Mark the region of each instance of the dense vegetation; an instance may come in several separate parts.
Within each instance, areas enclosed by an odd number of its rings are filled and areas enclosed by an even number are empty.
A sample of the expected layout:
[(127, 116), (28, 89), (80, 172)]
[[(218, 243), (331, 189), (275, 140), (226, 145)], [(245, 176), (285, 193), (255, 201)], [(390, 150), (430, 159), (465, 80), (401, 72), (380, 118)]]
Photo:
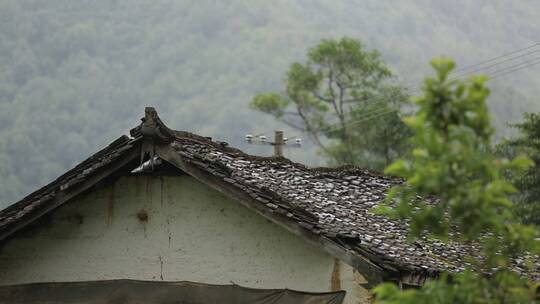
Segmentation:
[[(394, 74), (407, 86), (416, 84), (426, 72), (425, 63), (434, 56), (445, 54), (456, 58), (458, 63), (466, 65), (530, 44), (537, 39), (537, 13), (540, 3), (533, 1), (514, 2), (510, 7), (507, 1), (434, 1), (418, 0), (390, 2), (376, 0), (358, 1), (311, 0), (293, 1), (138, 1), (6, 0), (0, 2), (0, 154), (0, 204), (4, 206), (57, 176), (137, 123), (145, 105), (155, 105), (170, 127), (189, 130), (228, 141), (253, 153), (269, 153), (242, 144), (244, 133), (270, 132), (276, 129), (284, 129), (287, 136), (302, 135), (249, 108), (248, 103), (256, 93), (282, 90), (283, 74), (293, 61), (303, 61), (306, 50), (324, 38), (351, 37), (359, 39), (371, 49), (377, 49)], [(517, 121), (523, 111), (539, 110), (539, 104), (527, 102), (528, 96), (539, 96), (540, 82), (533, 69), (495, 80), (489, 84), (493, 90), (492, 107), (500, 134), (505, 134), (504, 121)], [(325, 163), (314, 152), (314, 147), (308, 144), (302, 149), (286, 151), (286, 156), (311, 164)]]
[[(515, 303), (537, 303), (537, 283), (527, 281), (511, 269), (519, 258), (526, 261), (519, 267), (536, 269), (536, 258), (529, 255), (540, 253), (539, 231), (536, 226), (523, 225), (515, 215), (513, 205), (508, 196), (517, 190), (505, 178), (505, 172), (511, 175), (528, 168), (532, 165), (532, 161), (524, 156), (508, 159), (500, 158), (491, 152), (493, 129), (491, 125), (486, 103), (489, 91), (485, 85), (487, 78), (483, 76), (474, 77), (467, 81), (453, 80), (449, 77), (455, 63), (448, 60), (436, 60), (432, 64), (436, 72), (436, 76), (427, 78), (421, 96), (415, 100), (419, 108), (414, 115), (406, 118), (406, 123), (414, 131), (412, 158), (397, 161), (387, 168), (386, 173), (406, 178), (406, 185), (395, 187), (387, 198), (388, 203), (396, 202), (395, 208), (380, 207), (380, 212), (411, 221), (411, 237), (420, 237), (429, 234), (431, 238), (446, 241), (474, 241), (482, 247), (479, 253), (471, 252), (464, 272), (451, 276), (443, 275), (437, 280), (428, 283), (418, 290), (401, 291), (395, 284), (387, 283), (376, 288), (377, 304), (445, 304), (460, 303), (464, 304), (487, 303), (492, 304)], [(425, 197), (436, 195), (439, 202), (435, 204), (428, 204), (418, 196)]]

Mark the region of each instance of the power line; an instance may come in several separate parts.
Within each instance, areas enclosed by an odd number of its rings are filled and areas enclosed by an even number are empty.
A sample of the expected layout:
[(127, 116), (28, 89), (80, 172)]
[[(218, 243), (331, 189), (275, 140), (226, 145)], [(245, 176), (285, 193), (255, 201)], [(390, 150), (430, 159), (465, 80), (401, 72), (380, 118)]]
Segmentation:
[(386, 115), (397, 111), (397, 109), (389, 109), (386, 111), (384, 111), (374, 115), (370, 117), (365, 118), (365, 119), (358, 120), (353, 124), (358, 124), (372, 120), (378, 117)]
[(489, 63), (508, 56), (519, 53), (526, 50), (533, 48), (540, 45), (540, 41), (526, 47), (509, 52), (492, 58), (486, 60), (478, 63), (466, 66), (462, 68), (458, 68), (455, 72), (460, 72), (464, 70), (465, 70)]
[[(508, 62), (534, 54), (540, 52), (540, 48), (532, 51), (509, 58), (502, 61), (472, 70), (467, 72), (461, 73), (450, 79), (450, 80), (454, 80), (472, 75), (476, 73), (502, 64)], [(487, 63), (491, 62), (497, 59), (501, 59), (510, 55), (512, 55), (537, 46), (540, 45), (540, 42), (528, 47), (501, 55), (477, 64), (470, 65), (465, 67), (461, 69), (462, 71), (474, 67)], [(367, 102), (381, 97), (381, 95), (377, 95), (367, 99), (364, 99), (363, 102)], [(421, 84), (418, 84), (413, 87), (408, 88), (413, 92), (420, 88)], [(376, 109), (365, 113), (366, 116), (375, 113), (379, 111)], [(492, 72), (497, 73), (506, 69), (515, 67), (514, 65), (498, 70)], [(398, 92), (395, 95), (390, 97), (398, 97)], [(347, 112), (343, 114), (346, 115), (351, 112)], [(534, 60), (540, 57), (536, 57), (532, 60)], [(501, 75), (497, 75), (494, 77), (498, 77)], [(521, 63), (517, 65), (524, 64)], [(524, 62), (527, 63), (528, 61)]]
[[(500, 76), (500, 74), (504, 74), (504, 72), (512, 71), (516, 71), (525, 68), (536, 65), (540, 60), (540, 56), (527, 61), (501, 69), (494, 71), (493, 74), (495, 76)], [(499, 74), (499, 75), (496, 74), (500, 73)]]
[[(540, 57), (535, 57), (534, 59), (524, 62), (507, 67), (493, 72), (494, 75), (490, 76), (490, 80), (491, 79), (505, 75), (527, 68), (540, 64)], [(393, 112), (398, 111), (398, 109), (380, 109), (368, 113), (359, 119), (349, 122), (344, 125), (348, 126), (355, 125), (361, 123), (372, 120), (372, 119), (389, 114)], [(338, 129), (342, 129), (343, 127), (338, 127)]]
[(504, 63), (512, 61), (521, 58), (525, 57), (532, 54), (540, 52), (540, 49), (536, 49), (536, 50), (522, 54), (521, 55), (509, 58), (490, 65), (474, 69), (466, 73), (458, 73), (454, 78), (460, 77), (463, 75), (469, 75), (472, 73), (480, 72), (480, 71), (494, 67)]
[[(508, 66), (498, 70), (492, 71), (492, 76), (490, 76), (490, 79), (501, 76), (529, 67), (536, 65), (540, 63), (540, 56), (538, 56), (520, 63)], [(458, 79), (463, 77), (468, 76), (474, 73), (474, 71), (452, 78), (452, 80)], [(368, 117), (370, 115), (378, 112), (378, 110), (374, 110), (366, 113), (364, 117)], [(540, 50), (536, 50), (536, 51), (527, 53), (530, 54), (540, 51)], [(417, 85), (414, 89), (420, 88)], [(518, 58), (517, 56), (513, 59)], [(504, 61), (509, 61), (508, 59)], [(495, 64), (491, 66), (496, 66)], [(360, 118), (361, 120), (364, 118)]]
[(524, 69), (527, 68), (540, 64), (540, 60), (539, 60), (527, 66), (515, 69), (510, 70), (506, 72), (491, 76), (490, 79), (498, 78), (499, 77), (509, 74), (518, 70)]
[[(372, 113), (364, 116), (357, 120), (351, 121), (344, 125), (349, 126), (350, 126), (358, 124), (372, 120), (375, 118), (389, 114), (398, 111), (398, 109), (379, 109), (381, 110), (376, 113)], [(343, 127), (338, 128), (342, 130)]]
[[(532, 45), (491, 58), (481, 62), (456, 69), (454, 72), (459, 74), (450, 79), (454, 80), (465, 77), (502, 64), (540, 52), (540, 49), (534, 50), (523, 54), (519, 54), (527, 50), (540, 46), (540, 42), (537, 42)], [(531, 60), (529, 60), (497, 70), (493, 71), (490, 79), (492, 79), (512, 73), (522, 69), (534, 66), (540, 63), (540, 57), (536, 57)], [(378, 117), (386, 115), (399, 110), (400, 109), (386, 109), (382, 108), (366, 112), (363, 116), (356, 120), (347, 122), (345, 126), (353, 125), (372, 120)], [(413, 92), (417, 90), (423, 85), (420, 83), (413, 86), (414, 87), (403, 86)], [(485, 66), (481, 67), (481, 66), (518, 53), (519, 55)], [(363, 102), (367, 102), (385, 96), (377, 95), (363, 100)], [(391, 98), (399, 96), (399, 92), (396, 92)], [(344, 113), (344, 115), (350, 114), (351, 111)], [(340, 129), (345, 128), (342, 126), (337, 128)], [(475, 68), (477, 69), (470, 70), (470, 69)]]

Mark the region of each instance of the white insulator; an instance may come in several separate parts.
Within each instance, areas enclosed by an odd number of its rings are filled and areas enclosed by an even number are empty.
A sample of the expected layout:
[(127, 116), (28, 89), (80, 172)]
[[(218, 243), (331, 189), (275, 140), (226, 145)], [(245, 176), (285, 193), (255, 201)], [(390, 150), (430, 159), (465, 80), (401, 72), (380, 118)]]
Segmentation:
[(253, 135), (249, 134), (246, 134), (245, 136), (245, 140), (248, 142), (252, 142), (253, 138)]
[(258, 139), (262, 142), (265, 142), (267, 138), (265, 137), (267, 136), (262, 135), (258, 137), (260, 138)]
[(302, 144), (302, 139), (300, 138), (296, 138), (295, 140), (295, 144), (299, 146), (303, 145)]

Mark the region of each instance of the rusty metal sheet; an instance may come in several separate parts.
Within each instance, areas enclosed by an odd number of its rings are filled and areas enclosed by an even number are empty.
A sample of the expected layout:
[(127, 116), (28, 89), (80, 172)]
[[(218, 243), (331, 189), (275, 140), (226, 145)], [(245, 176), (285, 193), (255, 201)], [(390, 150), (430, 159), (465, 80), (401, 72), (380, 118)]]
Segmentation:
[(62, 283), (41, 283), (6, 286), (0, 286), (0, 303), (21, 304), (53, 304), (170, 304), (284, 304), (341, 304), (345, 296), (345, 291), (326, 293), (312, 293), (302, 292), (285, 289), (257, 289), (247, 288), (236, 285), (212, 285), (188, 282), (169, 282), (122, 280), (74, 282)]

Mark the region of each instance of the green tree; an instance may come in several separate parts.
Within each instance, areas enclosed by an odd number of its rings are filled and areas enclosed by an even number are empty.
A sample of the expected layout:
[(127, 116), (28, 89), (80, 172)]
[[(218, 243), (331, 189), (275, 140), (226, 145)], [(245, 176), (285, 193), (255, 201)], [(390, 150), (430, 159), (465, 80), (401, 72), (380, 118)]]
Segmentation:
[[(322, 154), (329, 158), (332, 164), (348, 163), (382, 169), (406, 149), (404, 134), (407, 130), (399, 117), (399, 111), (402, 104), (406, 99), (406, 95), (401, 88), (391, 83), (393, 76), (376, 51), (367, 51), (360, 41), (345, 37), (339, 40), (329, 39), (323, 41), (309, 50), (307, 63), (293, 63), (287, 73), (287, 77), (285, 93), (262, 93), (255, 96), (250, 104), (254, 109), (269, 114), (293, 127), (306, 132), (309, 137), (321, 150)], [(382, 114), (386, 115), (375, 122), (368, 120)]]
[[(425, 234), (442, 240), (478, 242), (482, 249), (479, 255), (472, 252), (470, 259), (472, 266), (463, 273), (451, 275), (443, 274), (439, 279), (427, 284), (419, 290), (409, 290), (402, 292), (393, 284), (384, 284), (376, 288), (377, 302), (386, 304), (403, 303), (535, 303), (536, 287), (511, 270), (512, 258), (518, 257), (527, 260), (527, 253), (538, 253), (537, 231), (534, 226), (526, 226), (519, 223), (512, 212), (513, 205), (507, 196), (516, 190), (504, 177), (503, 172), (514, 172), (526, 169), (531, 164), (527, 158), (519, 157), (512, 160), (500, 159), (490, 152), (492, 129), (485, 101), (490, 92), (485, 86), (486, 77), (474, 77), (467, 81), (451, 80), (447, 77), (454, 67), (453, 61), (441, 59), (432, 62), (437, 76), (425, 80), (423, 96), (414, 100), (418, 108), (416, 114), (404, 120), (413, 131), (412, 143), (414, 147), (411, 158), (407, 160), (399, 160), (387, 168), (386, 173), (403, 177), (406, 181), (405, 185), (391, 190), (386, 204), (395, 204), (392, 208), (383, 205), (378, 211), (385, 214), (411, 221), (411, 234), (413, 238)], [(419, 197), (437, 197), (437, 203), (429, 203)], [(452, 239), (457, 234), (460, 239)]]
[(540, 225), (540, 113), (526, 113), (524, 116), (524, 122), (511, 125), (518, 130), (519, 134), (516, 138), (503, 141), (497, 148), (498, 152), (505, 156), (513, 156), (519, 154), (526, 154), (535, 164), (529, 168), (522, 174), (512, 176), (512, 179), (519, 191), (514, 197), (517, 206), (516, 211), (517, 215), (522, 219), (524, 223), (532, 223), (536, 225)]

